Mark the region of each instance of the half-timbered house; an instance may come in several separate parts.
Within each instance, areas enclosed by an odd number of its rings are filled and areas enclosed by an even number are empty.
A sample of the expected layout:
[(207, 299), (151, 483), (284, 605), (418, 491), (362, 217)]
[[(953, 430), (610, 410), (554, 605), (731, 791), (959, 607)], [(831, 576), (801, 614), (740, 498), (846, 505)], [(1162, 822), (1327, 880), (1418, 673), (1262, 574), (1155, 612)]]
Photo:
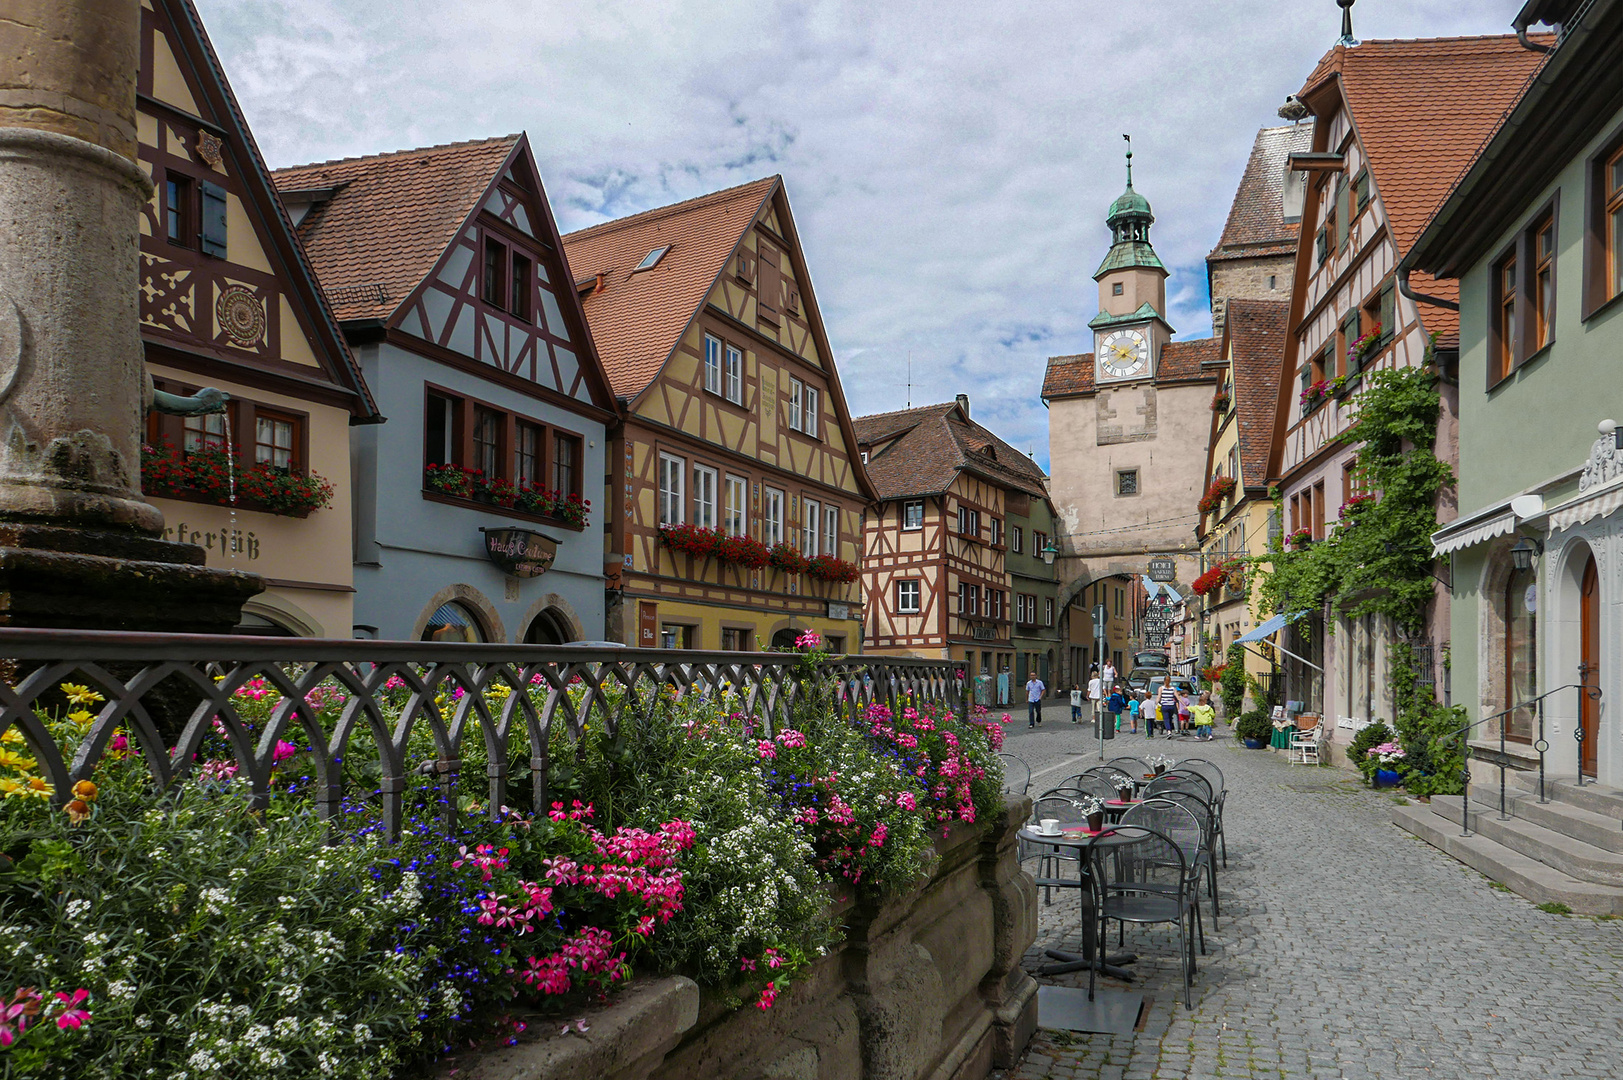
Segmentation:
[(391, 422), (356, 434), (356, 633), (387, 638), (549, 643), (600, 638), (603, 624), (604, 586), (601, 522), (592, 496), (601, 491), (607, 428), (615, 419), (613, 398), (592, 344), (529, 141), (523, 134), (314, 164), (277, 171), (276, 180), (346, 335)]
[(862, 513), (874, 495), (856, 454), (849, 412), (816, 302), (783, 182), (776, 176), (574, 232), (564, 239), (585, 312), (624, 415), (609, 454), (610, 496), (604, 508), (610, 559), (620, 570), (608, 616), (608, 637), (641, 646), (736, 650), (791, 643), (808, 629), (821, 633), (836, 651), (857, 652), (861, 644), (861, 598), (856, 576)]
[[(1311, 544), (1337, 525), (1342, 507), (1359, 491), (1355, 445), (1335, 440), (1356, 418), (1358, 390), (1364, 373), (1382, 368), (1423, 364), (1435, 336), (1438, 366), (1450, 376), (1458, 353), (1457, 283), (1416, 273), (1406, 287), (1394, 271), (1475, 151), (1518, 96), (1543, 56), (1507, 36), (1340, 43), (1327, 53), (1298, 95), (1314, 117), (1311, 152), (1291, 155), (1290, 166), (1308, 175), (1268, 471), (1279, 480), (1287, 533)], [(1285, 632), (1287, 697), (1350, 725), (1392, 715), (1389, 657), (1395, 629), (1372, 615), (1327, 626), (1328, 613), (1308, 612)], [(1457, 389), (1445, 378), (1437, 456), (1452, 462), (1456, 456)], [(1440, 643), (1447, 641), (1447, 593), (1440, 588), (1429, 622)], [(1441, 649), (1421, 649), (1423, 682), (1438, 678)], [(1439, 516), (1452, 519), (1452, 506), (1443, 506)]]
[[(858, 443), (880, 498), (879, 507), (870, 511), (864, 531), (863, 584), (866, 603), (865, 648), (871, 652), (962, 660), (969, 675), (988, 677), (981, 685), (991, 697), (997, 675), (1014, 667), (1013, 625), (1038, 623), (1044, 612), (1029, 616), (1019, 610), (1007, 563), (1011, 498), (1017, 509), (1047, 498), (1044, 472), (1028, 457), (970, 418), (970, 400), (962, 394), (953, 402), (861, 417), (856, 420)], [(1039, 589), (1032, 589), (1020, 602), (1037, 602)]]
[(349, 637), (352, 623), (350, 426), (374, 424), (382, 419), (319, 289), (213, 47), (190, 0), (143, 0), (137, 98), (138, 160), (155, 185), (140, 222), (140, 317), (146, 360), (156, 388), (185, 395), (209, 385), (230, 395), (226, 411), (190, 417), (150, 414), (143, 453), (143, 490), (164, 515), (167, 538), (203, 546), (209, 565), (253, 571), (266, 577), (267, 590), (246, 603), (241, 630), (257, 633)]

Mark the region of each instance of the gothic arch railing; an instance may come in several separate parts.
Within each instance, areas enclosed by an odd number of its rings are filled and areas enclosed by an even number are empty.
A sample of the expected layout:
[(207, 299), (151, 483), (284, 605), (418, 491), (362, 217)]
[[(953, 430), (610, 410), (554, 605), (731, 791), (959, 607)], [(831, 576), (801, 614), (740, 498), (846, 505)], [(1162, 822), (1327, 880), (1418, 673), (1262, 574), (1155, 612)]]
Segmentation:
[[(874, 702), (900, 709), (910, 702), (933, 702), (963, 713), (969, 706), (960, 670), (953, 662), (883, 657), (836, 657), (811, 666), (802, 654), (676, 651), (154, 634), (0, 628), (0, 736), (17, 727), (59, 807), (115, 745), (133, 744), (151, 773), (155, 792), (166, 792), (201, 766), (195, 757), (211, 733), (223, 741), (252, 804), (264, 807), (271, 796), (274, 767), (287, 742), (311, 754), (315, 805), (329, 819), (347, 796), (375, 797), (391, 836), (401, 827), (403, 796), (412, 774), (436, 775), (447, 793), (455, 787), (468, 738), (483, 739), (491, 815), (512, 802), (508, 775), (512, 750), (528, 745), (529, 801), (537, 813), (549, 807), (550, 755), (560, 734), (571, 747), (595, 724), (613, 739), (625, 723), (645, 723), (659, 707), (662, 695), (719, 697), (729, 717), (767, 735), (790, 720), (796, 708), (820, 700), (853, 722)], [(365, 790), (347, 789), (340, 761), (361, 735), (378, 764)], [(43, 718), (82, 708), (90, 716), (69, 760)], [(83, 686), (103, 700), (73, 705), (64, 695), (63, 684)], [(273, 701), (258, 725), (242, 714), (267, 698)]]

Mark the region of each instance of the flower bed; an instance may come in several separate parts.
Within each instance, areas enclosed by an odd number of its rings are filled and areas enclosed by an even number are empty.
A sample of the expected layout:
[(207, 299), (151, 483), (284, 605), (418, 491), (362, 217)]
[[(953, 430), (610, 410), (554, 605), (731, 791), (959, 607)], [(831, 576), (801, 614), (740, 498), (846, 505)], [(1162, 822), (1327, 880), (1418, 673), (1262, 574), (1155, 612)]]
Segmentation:
[(442, 465), (428, 465), (424, 472), (425, 488), (457, 498), (489, 502), (497, 506), (543, 517), (553, 518), (574, 529), (584, 529), (589, 516), (590, 501), (576, 494), (567, 494), (540, 486), (514, 482), (503, 477), (487, 477), (482, 470), (465, 468), (448, 462)]
[(1217, 476), (1212, 479), (1204, 495), (1198, 504), (1199, 511), (1203, 514), (1210, 513), (1219, 508), (1222, 504), (1235, 489), (1237, 485), (1236, 478), (1227, 476)]
[[(31, 746), (15, 726), (0, 736), (0, 970), (5, 1000), (33, 1007), (21, 986), (67, 995), (11, 1035), (51, 1075), (378, 1076), (420, 1067), (449, 1047), (510, 1042), (541, 1017), (570, 1017), (638, 973), (682, 972), (731, 1003), (764, 1009), (840, 936), (827, 904), (831, 896), (871, 902), (913, 886), (930, 867), (935, 841), (992, 815), (1003, 805), (997, 750), (1007, 718), (978, 713), (967, 722), (939, 705), (871, 706), (854, 726), (827, 696), (831, 684), (808, 681), (790, 725), (770, 733), (733, 687), (697, 694), (652, 687), (624, 712), (644, 719), (611, 732), (591, 713), (577, 742), (561, 722), (541, 749), (521, 730), (507, 750), (515, 775), (543, 749), (552, 801), (550, 813), (489, 812), (490, 770), (483, 738), (462, 741), (460, 771), (442, 778), (413, 768), (399, 842), (389, 843), (377, 785), (379, 748), (363, 724), (327, 767), (346, 789), (373, 793), (343, 801), (329, 824), (313, 811), (326, 788), (312, 747), (280, 740), (255, 762), (273, 778), (268, 804), (250, 808), (233, 748), (257, 744), (282, 696), (264, 679), (251, 679), (231, 697), (237, 716), (185, 737), (194, 755), (163, 746), (191, 769), (169, 799), (154, 801), (141, 736), (117, 732), (90, 782), (81, 782), (61, 810)], [(91, 731), (102, 696), (86, 686), (61, 686), (68, 708), (39, 717), (70, 761)], [(428, 690), (441, 717), (475, 706), (498, 712), (515, 693), (542, 704), (553, 689), (539, 677), (527, 686), (492, 683), (477, 703), (446, 683)], [(346, 688), (327, 683), (306, 695), (305, 706), (331, 731), (350, 700)], [(419, 692), (396, 675), (377, 693), (387, 730)], [(407, 758), (413, 766), (442, 756), (427, 723), (413, 727)], [(818, 641), (807, 641), (802, 678), (823, 661)], [(586, 686), (567, 687), (578, 705)]]
[(329, 505), (334, 492), (331, 483), (316, 473), (303, 474), (261, 463), (244, 466), (239, 454), (234, 458), (220, 450), (204, 450), (185, 453), (165, 440), (157, 444), (143, 444), (141, 451), (141, 491), (152, 496), (186, 498), (219, 505), (231, 505), (233, 490), (240, 507), (287, 516), (302, 516)]

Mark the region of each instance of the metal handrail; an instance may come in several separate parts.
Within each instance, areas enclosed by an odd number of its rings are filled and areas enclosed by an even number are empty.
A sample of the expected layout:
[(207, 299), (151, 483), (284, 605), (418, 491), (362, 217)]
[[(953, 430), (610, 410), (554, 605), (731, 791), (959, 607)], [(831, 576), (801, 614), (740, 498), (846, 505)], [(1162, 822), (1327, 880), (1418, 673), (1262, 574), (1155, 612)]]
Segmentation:
[[(489, 814), (498, 818), (506, 801), (510, 753), (528, 739), (529, 800), (538, 814), (549, 805), (548, 777), (554, 732), (576, 745), (591, 723), (615, 738), (623, 723), (641, 723), (666, 701), (692, 694), (725, 702), (728, 722), (769, 737), (805, 703), (822, 702), (856, 724), (872, 704), (938, 703), (968, 718), (972, 708), (962, 663), (883, 656), (832, 656), (809, 668), (806, 653), (760, 653), (173, 634), (0, 628), (0, 734), (18, 727), (61, 807), (77, 781), (88, 779), (120, 733), (142, 756), (158, 792), (168, 791), (194, 769), (194, 755), (213, 729), (223, 734), (252, 807), (268, 806), (278, 745), (286, 738), (306, 742), (313, 761), (315, 806), (323, 819), (337, 816), (346, 792), (341, 761), (357, 732), (368, 732), (378, 755), (379, 778), (367, 786), (379, 800), (387, 833), (397, 835), (410, 774), (435, 775), (448, 797), (453, 792), (468, 738), (484, 744)], [(39, 713), (63, 710), (63, 682), (87, 685), (101, 697), (69, 762)], [(276, 695), (267, 719), (257, 727), (242, 716), (240, 693)], [(454, 825), (456, 798), (447, 798), (447, 825)]]
[[(1544, 700), (1567, 689), (1576, 689), (1588, 694), (1592, 700), (1599, 700), (1602, 691), (1598, 685), (1582, 682), (1560, 686), (1461, 727), (1443, 737), (1444, 742), (1466, 733), (1475, 727), (1528, 707), (1537, 705), (1538, 739), (1533, 745), (1539, 756), (1539, 804), (1546, 804), (1546, 755), (1550, 747), (1545, 735)], [(1499, 821), (1510, 820), (1507, 809), (1506, 771), (1508, 767), (1506, 725), (1500, 724), (1500, 760), (1495, 764), (1499, 771)], [(1470, 836), (1469, 820), (1470, 764), (1472, 749), (1468, 738), (1463, 741), (1462, 790), (1462, 836)], [(1582, 724), (1577, 723), (1573, 734), (1579, 745), (1578, 783), (1582, 787), (1583, 779), (1581, 749), (1584, 738)]]

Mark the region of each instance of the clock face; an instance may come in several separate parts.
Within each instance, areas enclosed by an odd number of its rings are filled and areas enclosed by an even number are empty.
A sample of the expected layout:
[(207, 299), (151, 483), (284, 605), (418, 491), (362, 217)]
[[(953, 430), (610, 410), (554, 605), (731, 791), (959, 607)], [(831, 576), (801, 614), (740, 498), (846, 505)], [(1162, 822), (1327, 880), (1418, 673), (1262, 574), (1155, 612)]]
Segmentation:
[(1116, 330), (1103, 337), (1098, 346), (1100, 370), (1106, 376), (1112, 378), (1125, 378), (1145, 374), (1149, 368), (1149, 343), (1143, 332), (1137, 329)]

